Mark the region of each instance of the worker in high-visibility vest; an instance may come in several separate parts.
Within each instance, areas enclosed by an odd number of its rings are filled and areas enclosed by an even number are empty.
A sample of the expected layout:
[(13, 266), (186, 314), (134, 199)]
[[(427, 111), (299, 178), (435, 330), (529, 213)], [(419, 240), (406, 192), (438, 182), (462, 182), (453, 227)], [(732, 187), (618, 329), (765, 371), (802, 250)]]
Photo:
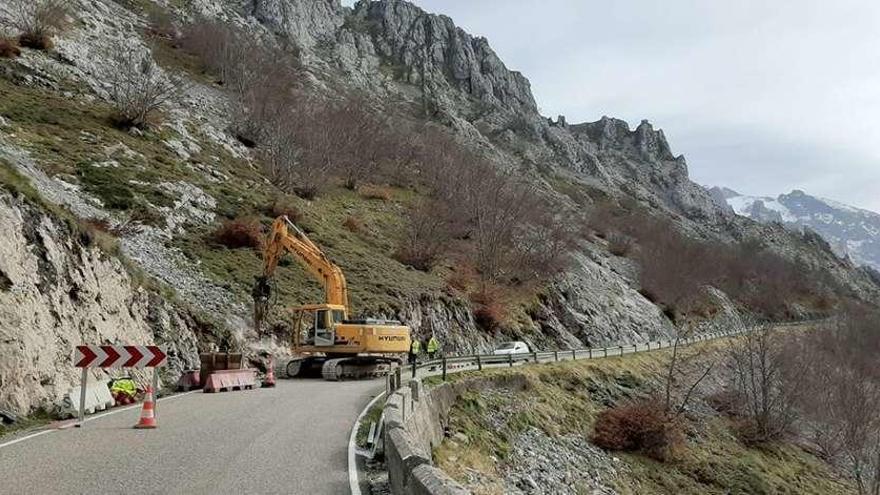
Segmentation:
[(417, 357), (420, 352), (421, 348), (421, 344), (417, 338), (413, 338), (411, 344), (409, 355), (409, 361), (411, 364), (415, 362)]
[(432, 334), (430, 339), (427, 344), (427, 353), (430, 359), (434, 359), (435, 355), (439, 350), (440, 344), (437, 338)]

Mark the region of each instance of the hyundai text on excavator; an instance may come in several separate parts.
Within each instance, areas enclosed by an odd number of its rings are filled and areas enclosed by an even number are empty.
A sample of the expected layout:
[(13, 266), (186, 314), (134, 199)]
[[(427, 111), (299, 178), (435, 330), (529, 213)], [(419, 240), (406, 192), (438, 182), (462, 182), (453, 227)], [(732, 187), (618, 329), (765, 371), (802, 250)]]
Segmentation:
[(397, 321), (374, 319), (349, 319), (348, 291), (344, 274), (287, 216), (281, 216), (275, 220), (263, 246), (263, 274), (257, 277), (253, 290), (255, 327), (259, 335), (261, 324), (267, 316), (273, 295), (273, 277), (279, 262), (288, 251), (324, 286), (325, 303), (293, 307), (292, 348), (295, 356), (287, 365), (287, 375), (292, 377), (313, 373), (319, 370), (325, 379), (334, 381), (369, 376), (398, 361), (400, 356), (408, 351), (411, 343), (410, 329)]

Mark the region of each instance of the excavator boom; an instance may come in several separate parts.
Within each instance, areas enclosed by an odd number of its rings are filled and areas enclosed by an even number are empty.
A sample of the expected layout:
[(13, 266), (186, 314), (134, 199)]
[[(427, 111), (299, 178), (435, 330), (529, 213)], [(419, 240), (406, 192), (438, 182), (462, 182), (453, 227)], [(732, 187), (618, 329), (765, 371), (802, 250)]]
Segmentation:
[(324, 287), (325, 293), (325, 303), (344, 306), (348, 308), (348, 292), (345, 278), (341, 269), (327, 258), (325, 254), (307, 237), (305, 233), (285, 216), (275, 219), (265, 247), (263, 256), (264, 262), (263, 277), (270, 279), (273, 275), (282, 256), (288, 251), (294, 254), (297, 259)]
[(324, 288), (326, 304), (343, 306), (347, 316), (349, 305), (347, 284), (342, 270), (327, 258), (325, 254), (307, 237), (305, 233), (285, 216), (281, 216), (274, 221), (270, 232), (263, 247), (263, 273), (256, 281), (253, 292), (255, 303), (254, 321), (258, 332), (267, 313), (272, 294), (271, 281), (280, 260), (287, 252), (291, 252), (301, 264)]

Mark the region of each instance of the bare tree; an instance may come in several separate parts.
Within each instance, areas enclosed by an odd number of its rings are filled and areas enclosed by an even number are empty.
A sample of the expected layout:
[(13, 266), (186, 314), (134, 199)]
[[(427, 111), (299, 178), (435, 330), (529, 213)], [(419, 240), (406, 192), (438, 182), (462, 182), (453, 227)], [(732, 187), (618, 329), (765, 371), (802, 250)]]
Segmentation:
[(297, 115), (297, 110), (301, 108), (305, 97), (302, 91), (300, 78), (290, 57), (280, 49), (250, 43), (247, 70), (233, 77), (232, 90), (236, 98), (232, 127), (237, 136), (244, 144), (254, 146), (266, 140), (271, 129), (285, 125), (285, 119), (303, 119), (303, 115)]
[(745, 420), (741, 434), (743, 439), (752, 443), (761, 443), (777, 439), (790, 432), (799, 416), (798, 405), (805, 388), (801, 379), (808, 364), (793, 353), (785, 338), (773, 324), (761, 324), (736, 339), (728, 352), (728, 363), (730, 386), (740, 401), (739, 412)]
[(430, 199), (425, 199), (410, 209), (407, 215), (407, 224), (395, 255), (396, 259), (417, 269), (428, 272), (447, 250), (452, 239), (455, 220), (449, 217), (450, 207)]
[(232, 131), (245, 146), (254, 147), (268, 139), (268, 132), (283, 124), (282, 119), (293, 117), (301, 99), (301, 81), (298, 70), (298, 61), (295, 53), (282, 47), (260, 40), (224, 23), (207, 20), (199, 20), (186, 27), (180, 41), (185, 50), (197, 56), (207, 70), (218, 78), (218, 83), (222, 84), (233, 96), (233, 113)]
[(109, 96), (115, 112), (113, 119), (118, 126), (126, 128), (132, 127), (142, 129), (148, 127), (162, 106), (177, 100), (184, 90), (185, 85), (182, 80), (164, 74), (148, 53), (119, 47), (112, 55), (117, 66), (108, 79), (110, 83)]
[(330, 167), (332, 163), (327, 154), (331, 144), (331, 137), (320, 133), (320, 130), (306, 124), (311, 121), (313, 114), (305, 107), (297, 118), (302, 118), (304, 123), (288, 120), (267, 131), (266, 143), (260, 148), (260, 155), (264, 170), (270, 180), (283, 190), (311, 200), (321, 193), (331, 181)]
[(824, 456), (847, 470), (855, 481), (861, 495), (880, 495), (880, 390), (880, 370), (877, 366), (877, 356), (880, 351), (880, 311), (855, 307), (822, 329), (798, 341), (798, 346), (792, 351), (802, 360), (811, 364), (798, 378), (809, 386), (811, 393), (803, 397), (800, 403), (809, 437)]
[[(677, 330), (672, 347), (672, 355), (666, 370), (666, 375), (664, 385), (664, 399), (663, 404), (665, 413), (670, 417), (678, 418), (685, 412), (695, 392), (699, 386), (710, 374), (715, 367), (716, 360), (710, 356), (707, 360), (705, 354), (699, 352), (683, 353), (682, 343), (694, 334), (693, 328)], [(693, 372), (694, 368), (699, 368), (695, 376)]]
[(330, 150), (333, 157), (333, 165), (336, 173), (341, 177), (346, 188), (354, 190), (363, 181), (374, 176), (378, 171), (384, 157), (388, 155), (387, 146), (390, 144), (386, 138), (390, 132), (390, 128), (378, 118), (369, 101), (361, 95), (352, 94), (347, 96), (341, 101), (331, 102), (325, 105), (319, 116), (322, 125), (327, 133), (334, 136), (334, 142)]
[(23, 46), (38, 49), (46, 49), (51, 48), (52, 44), (51, 38), (67, 27), (72, 13), (70, 0), (10, 0), (12, 16), (8, 24), (20, 32), (19, 42)]
[(671, 220), (657, 216), (635, 205), (624, 206), (605, 202), (597, 206), (590, 219), (590, 224), (598, 233), (612, 241), (619, 236), (634, 240), (636, 245), (631, 249), (611, 241), (609, 248), (628, 255), (639, 263), (641, 289), (673, 319), (687, 316), (701, 309), (704, 302), (700, 295), (704, 286), (716, 287), (747, 307), (769, 318), (784, 319), (790, 316), (789, 307), (795, 302), (827, 308), (834, 303), (830, 299), (835, 285), (824, 272), (782, 257), (757, 242), (747, 240), (739, 243), (727, 243), (690, 237)]

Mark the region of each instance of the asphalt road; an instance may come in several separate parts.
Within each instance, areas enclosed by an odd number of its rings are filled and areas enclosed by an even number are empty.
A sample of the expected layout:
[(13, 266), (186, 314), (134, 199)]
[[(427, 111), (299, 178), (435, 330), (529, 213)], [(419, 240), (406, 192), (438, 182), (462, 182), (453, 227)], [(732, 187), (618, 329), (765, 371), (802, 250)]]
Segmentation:
[(140, 407), (86, 422), (84, 427), (54, 431), (0, 449), (0, 494), (100, 494), (111, 493), (140, 494), (350, 494), (346, 451), (350, 432), (359, 412), (372, 397), (384, 390), (384, 381), (328, 382), (321, 380), (279, 380), (277, 388), (207, 394), (199, 392), (157, 403), (158, 430), (132, 430), (139, 417)]

